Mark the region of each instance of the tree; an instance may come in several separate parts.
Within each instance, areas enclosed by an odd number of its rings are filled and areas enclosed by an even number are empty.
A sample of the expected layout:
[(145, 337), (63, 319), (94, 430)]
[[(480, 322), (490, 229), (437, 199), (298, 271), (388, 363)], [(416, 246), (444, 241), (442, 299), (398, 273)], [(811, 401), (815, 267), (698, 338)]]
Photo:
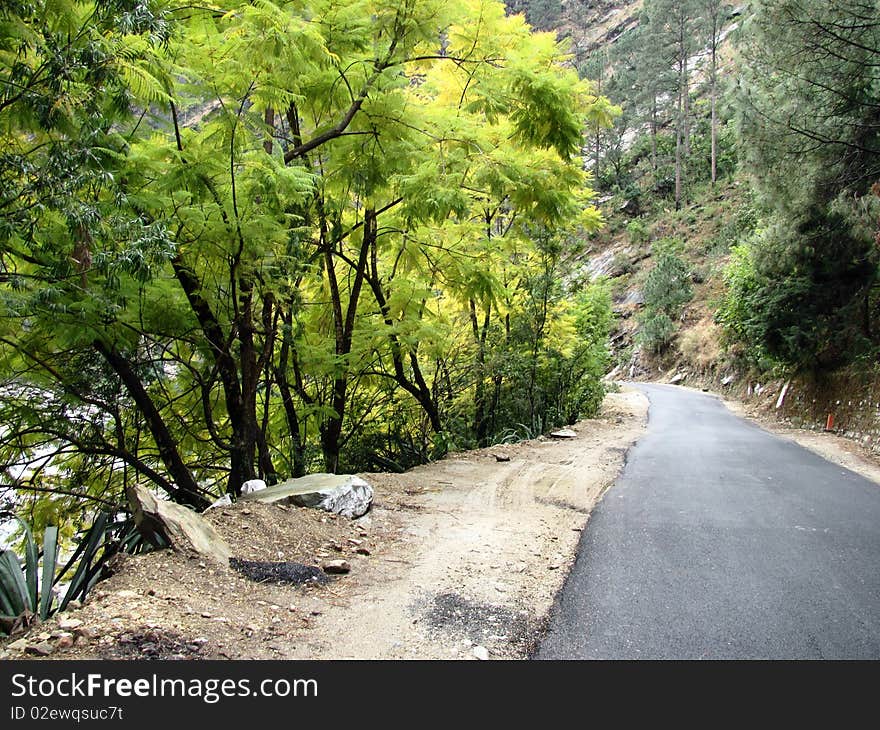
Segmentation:
[(656, 34), (658, 45), (657, 52), (666, 64), (674, 69), (675, 79), (674, 92), (676, 101), (675, 124), (676, 135), (675, 158), (675, 207), (680, 209), (684, 195), (685, 181), (685, 165), (690, 153), (690, 82), (689, 61), (697, 50), (696, 41), (699, 36), (697, 6), (695, 0), (652, 0), (646, 7), (650, 32)]
[[(533, 34), (520, 16), (506, 17), (501, 3), (315, 0), (308, 4), (228, 1), (220, 9), (163, 7), (110, 3), (89, 17), (72, 37), (70, 69), (53, 76), (46, 72), (54, 43), (67, 38), (71, 19), (20, 11), (18, 21), (49, 39), (35, 50), (24, 43), (33, 85), (11, 51), (3, 58), (8, 79), (2, 131), (13, 153), (3, 163), (4, 204), (15, 213), (2, 241), (2, 361), (12, 427), (0, 436), (5, 465), (15, 466), (32, 489), (51, 471), (60, 482), (78, 475), (89, 498), (114, 500), (127, 480), (149, 480), (177, 500), (201, 507), (221, 489), (237, 495), (244, 480), (308, 472), (423, 460), (452, 442), (503, 424), (497, 399), (511, 377), (493, 367), (503, 352), (519, 346), (511, 327), (524, 312), (523, 283), (536, 255), (531, 231), (591, 230), (599, 224), (578, 158), (587, 116), (607, 102), (577, 78), (552, 34)], [(532, 353), (536, 395), (547, 348), (543, 333)], [(557, 387), (559, 398), (588, 385), (573, 380)], [(471, 310), (477, 313), (477, 340), (468, 337)], [(579, 369), (595, 389), (596, 369)], [(78, 57), (107, 59), (92, 69)], [(42, 96), (14, 90), (39, 86)], [(473, 430), (457, 416), (468, 411)]]
[(750, 245), (748, 258), (753, 274), (740, 261), (732, 276), (731, 292), (741, 292), (752, 305), (748, 310), (727, 306), (728, 326), (749, 344), (764, 351), (784, 365), (820, 370), (840, 366), (864, 354), (872, 337), (877, 275), (876, 200), (869, 189), (880, 176), (880, 104), (876, 50), (880, 45), (880, 14), (876, 4), (857, 1), (829, 4), (806, 0), (770, 0), (760, 4), (744, 28), (739, 44), (743, 71), (736, 98), (741, 147), (766, 214), (765, 225)]
[(709, 79), (710, 87), (711, 121), (711, 180), (713, 187), (717, 180), (717, 149), (718, 127), (717, 112), (718, 90), (718, 54), (724, 22), (727, 10), (727, 3), (723, 0), (702, 0), (703, 19), (707, 32), (710, 57)]

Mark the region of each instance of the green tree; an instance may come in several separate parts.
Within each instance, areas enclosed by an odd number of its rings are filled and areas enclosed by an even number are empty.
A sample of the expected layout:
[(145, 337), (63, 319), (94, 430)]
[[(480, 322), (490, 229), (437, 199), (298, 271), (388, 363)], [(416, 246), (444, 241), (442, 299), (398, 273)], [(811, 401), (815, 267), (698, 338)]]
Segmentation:
[(731, 296), (748, 296), (749, 309), (727, 308), (725, 316), (729, 326), (753, 347), (790, 366), (820, 370), (842, 365), (864, 353), (871, 339), (876, 339), (873, 326), (877, 274), (876, 199), (869, 189), (880, 176), (880, 142), (877, 49), (880, 45), (880, 12), (875, 4), (856, 1), (830, 4), (804, 0), (769, 0), (758, 5), (744, 28), (739, 42), (743, 72), (736, 99), (742, 150), (767, 219), (764, 228), (750, 246), (751, 275), (733, 274)]

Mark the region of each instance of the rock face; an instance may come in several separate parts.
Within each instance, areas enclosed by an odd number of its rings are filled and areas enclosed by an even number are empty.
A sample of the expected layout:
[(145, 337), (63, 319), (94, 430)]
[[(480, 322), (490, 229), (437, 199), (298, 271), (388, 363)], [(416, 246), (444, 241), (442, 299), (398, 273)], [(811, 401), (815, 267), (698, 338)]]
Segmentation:
[(297, 506), (317, 508), (354, 519), (363, 515), (369, 510), (373, 497), (372, 487), (365, 480), (353, 475), (339, 475), (318, 473), (295, 479), (290, 479), (258, 492), (242, 496), (239, 501), (257, 501), (267, 503), (286, 502)]
[(174, 548), (180, 550), (191, 550), (205, 557), (227, 566), (232, 550), (211, 525), (197, 513), (181, 505), (159, 499), (143, 486), (128, 487), (127, 494), (136, 524), (141, 532), (149, 539), (157, 535), (161, 536)]

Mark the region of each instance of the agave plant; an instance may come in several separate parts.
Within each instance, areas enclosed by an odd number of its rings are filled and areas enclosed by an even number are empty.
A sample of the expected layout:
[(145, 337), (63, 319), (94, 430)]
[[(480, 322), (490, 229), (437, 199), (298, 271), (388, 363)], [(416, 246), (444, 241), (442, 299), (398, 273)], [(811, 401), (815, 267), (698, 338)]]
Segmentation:
[[(4, 625), (12, 625), (16, 618), (29, 614), (37, 614), (43, 621), (57, 611), (63, 610), (73, 600), (84, 598), (88, 592), (101, 578), (108, 560), (120, 551), (134, 553), (143, 550), (146, 546), (132, 521), (128, 519), (111, 522), (109, 514), (102, 512), (82, 535), (77, 547), (62, 568), (58, 571), (58, 527), (48, 526), (43, 534), (42, 567), (40, 572), (40, 552), (27, 523), (16, 517), (23, 528), (25, 536), (24, 557), (22, 561), (13, 550), (0, 551), (0, 632)], [(62, 597), (56, 602), (53, 590), (72, 570), (73, 574)]]
[(25, 551), (23, 568), (17, 555), (11, 550), (6, 550), (0, 553), (0, 611), (4, 618), (14, 618), (27, 612), (39, 614), (42, 620), (50, 615), (52, 607), (52, 586), (54, 582), (57, 553), (58, 528), (53, 526), (47, 527), (43, 538), (42, 593), (40, 592), (39, 561), (39, 552), (28, 524), (16, 517), (24, 529), (25, 535)]

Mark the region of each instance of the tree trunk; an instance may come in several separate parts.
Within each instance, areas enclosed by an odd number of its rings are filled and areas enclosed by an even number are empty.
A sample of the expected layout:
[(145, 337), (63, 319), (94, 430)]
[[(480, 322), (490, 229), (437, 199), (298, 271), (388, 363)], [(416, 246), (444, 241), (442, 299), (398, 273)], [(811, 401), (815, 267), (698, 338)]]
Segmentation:
[(657, 96), (655, 92), (652, 98), (651, 125), (651, 154), (652, 168), (656, 173), (657, 167), (657, 136), (658, 132), (657, 113)]
[(416, 351), (410, 350), (410, 364), (413, 375), (412, 380), (406, 376), (403, 361), (403, 351), (399, 339), (394, 331), (394, 325), (387, 299), (378, 270), (378, 254), (374, 240), (370, 252), (371, 272), (368, 281), (377, 303), (384, 322), (388, 329), (388, 337), (391, 350), (395, 382), (414, 397), (427, 416), (435, 433), (442, 431), (442, 425), (435, 397), (424, 378)]
[(486, 368), (485, 363), (485, 347), (491, 316), (491, 306), (487, 306), (481, 330), (478, 320), (475, 302), (472, 298), (469, 302), (472, 331), (477, 350), (477, 370), (474, 401), (475, 405), (474, 421), (473, 428), (478, 445), (482, 446), (486, 443), (488, 431), (487, 407), (488, 403), (485, 391)]
[(277, 366), (274, 371), (274, 377), (280, 392), (291, 441), (292, 477), (300, 477), (306, 474), (304, 439), (300, 422), (287, 374), (292, 340), (292, 312), (285, 312), (282, 317), (285, 326)]
[(351, 287), (348, 304), (343, 317), (342, 302), (330, 242), (325, 243), (325, 263), (330, 291), (336, 340), (337, 372), (333, 379), (332, 392), (332, 413), (321, 426), (321, 442), (326, 470), (334, 474), (339, 469), (340, 443), (345, 415), (348, 384), (348, 366), (345, 360), (350, 353), (358, 303), (367, 270), (369, 252), (377, 237), (377, 217), (374, 209), (366, 209), (362, 233), (363, 237)]
[(176, 441), (170, 432), (161, 414), (129, 361), (114, 348), (97, 339), (93, 344), (95, 349), (102, 355), (120, 379), (135, 403), (158, 448), (161, 460), (175, 484), (170, 494), (174, 501), (202, 510), (208, 507), (209, 503), (202, 495), (199, 487), (191, 472), (184, 462), (178, 450)]
[(714, 186), (717, 180), (717, 27), (713, 25), (713, 36), (711, 54), (711, 68), (710, 72), (711, 76), (711, 184)]

